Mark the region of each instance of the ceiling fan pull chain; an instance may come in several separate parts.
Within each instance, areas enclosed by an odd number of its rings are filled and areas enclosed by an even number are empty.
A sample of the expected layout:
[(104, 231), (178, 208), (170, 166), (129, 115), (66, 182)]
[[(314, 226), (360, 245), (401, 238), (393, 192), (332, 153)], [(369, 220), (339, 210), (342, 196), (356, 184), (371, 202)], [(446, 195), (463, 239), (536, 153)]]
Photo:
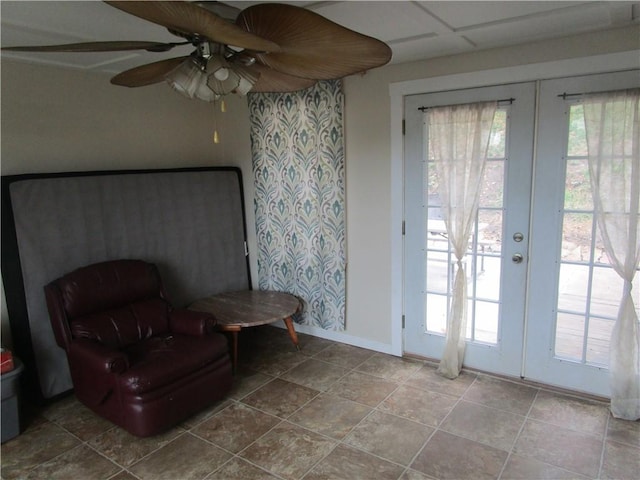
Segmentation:
[(226, 104), (224, 98), (220, 97), (216, 99), (215, 98), (214, 102), (214, 122), (213, 143), (218, 144), (220, 143), (218, 131), (217, 126), (217, 120), (218, 116), (217, 109), (218, 111), (217, 105), (220, 101), (220, 112), (225, 113), (226, 111)]

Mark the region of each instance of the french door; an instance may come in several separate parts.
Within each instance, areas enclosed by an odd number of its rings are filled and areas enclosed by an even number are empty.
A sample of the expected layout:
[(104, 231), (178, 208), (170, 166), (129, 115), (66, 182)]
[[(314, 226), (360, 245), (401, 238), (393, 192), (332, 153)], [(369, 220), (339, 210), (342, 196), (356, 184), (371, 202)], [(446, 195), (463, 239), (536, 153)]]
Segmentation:
[[(464, 365), (486, 371), (523, 378), (605, 396), (609, 393), (607, 373), (609, 340), (623, 286), (605, 257), (595, 223), (588, 174), (580, 93), (638, 87), (638, 71), (634, 71), (410, 96), (405, 98), (405, 134), (404, 353), (439, 359), (443, 351), (455, 263), (443, 224), (437, 193), (437, 180), (430, 160), (428, 140), (428, 107), (491, 100), (500, 100), (493, 127), (477, 218), (466, 256), (468, 303), (467, 348)], [(640, 304), (637, 281), (632, 293)]]
[[(581, 102), (582, 93), (612, 91), (640, 86), (638, 70), (553, 80), (541, 82), (534, 196), (535, 200), (532, 213), (532, 229), (540, 234), (531, 237), (531, 257), (536, 259), (531, 263), (526, 351), (525, 375), (531, 379), (580, 391), (606, 396), (610, 394), (608, 372), (609, 342), (623, 291), (623, 282), (613, 269), (606, 255), (596, 223), (590, 187), (584, 123)], [(636, 307), (640, 309), (640, 289), (636, 280), (632, 293)]]
[(455, 260), (443, 226), (433, 165), (429, 157), (427, 109), (433, 106), (461, 104), (482, 101), (500, 100), (494, 122), (478, 213), (466, 259), (468, 276), (468, 300), (467, 347), (464, 364), (488, 371), (519, 376), (522, 352), (523, 322), (525, 311), (525, 290), (528, 264), (529, 222), (535, 95), (535, 84), (527, 83), (407, 97), (405, 103), (405, 323), (404, 350), (408, 353), (440, 358), (444, 347), (444, 337), (455, 269)]

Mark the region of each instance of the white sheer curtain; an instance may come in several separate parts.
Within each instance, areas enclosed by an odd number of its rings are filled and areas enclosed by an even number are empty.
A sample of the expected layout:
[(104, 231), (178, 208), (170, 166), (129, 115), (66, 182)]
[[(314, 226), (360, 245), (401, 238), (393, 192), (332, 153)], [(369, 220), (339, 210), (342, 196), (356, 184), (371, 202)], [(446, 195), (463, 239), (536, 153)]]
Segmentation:
[(438, 178), (438, 191), (442, 204), (442, 211), (449, 239), (453, 247), (457, 265), (453, 287), (453, 295), (447, 322), (446, 342), (444, 352), (438, 370), (441, 375), (453, 379), (459, 375), (464, 355), (467, 314), (467, 289), (466, 274), (463, 260), (467, 250), (477, 212), (482, 179), (484, 172), (490, 133), (497, 104), (496, 101), (432, 108), (427, 111), (430, 153), (433, 157)]
[(606, 253), (615, 271), (625, 282), (616, 323), (611, 337), (610, 350), (611, 413), (616, 417), (631, 420), (640, 419), (640, 337), (639, 322), (632, 295), (632, 284), (640, 259), (640, 88), (585, 96), (584, 111), (592, 191), (598, 228), (603, 241)]

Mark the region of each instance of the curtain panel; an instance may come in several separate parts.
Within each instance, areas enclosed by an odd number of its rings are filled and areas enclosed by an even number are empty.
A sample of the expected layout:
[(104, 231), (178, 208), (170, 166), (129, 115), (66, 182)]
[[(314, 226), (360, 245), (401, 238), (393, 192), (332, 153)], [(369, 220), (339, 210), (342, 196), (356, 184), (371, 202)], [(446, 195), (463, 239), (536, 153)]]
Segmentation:
[(481, 186), (485, 168), (490, 134), (497, 105), (497, 101), (429, 108), (425, 114), (429, 137), (430, 153), (433, 157), (437, 175), (438, 191), (442, 204), (442, 210), (449, 240), (453, 247), (457, 266), (454, 280), (451, 305), (447, 320), (447, 326), (445, 347), (437, 372), (450, 379), (456, 378), (461, 371), (465, 350), (465, 336), (467, 320), (467, 276), (463, 261), (469, 245), (472, 227), (477, 215)]
[(630, 420), (640, 419), (640, 332), (638, 315), (632, 294), (632, 284), (640, 263), (640, 88), (621, 91), (587, 95), (583, 102), (590, 177), (598, 229), (603, 241), (607, 256), (614, 270), (625, 281), (617, 318), (612, 334), (610, 345), (610, 360), (611, 412), (615, 417)]
[(298, 296), (304, 300), (306, 307), (296, 322), (328, 330), (343, 331), (345, 326), (346, 254), (345, 223), (345, 186), (343, 108), (344, 99), (341, 80), (318, 82), (315, 86), (299, 92), (281, 93), (253, 93), (248, 95), (250, 117), (252, 158), (255, 187), (254, 207), (256, 220), (258, 276), (258, 287), (263, 290), (284, 291)]

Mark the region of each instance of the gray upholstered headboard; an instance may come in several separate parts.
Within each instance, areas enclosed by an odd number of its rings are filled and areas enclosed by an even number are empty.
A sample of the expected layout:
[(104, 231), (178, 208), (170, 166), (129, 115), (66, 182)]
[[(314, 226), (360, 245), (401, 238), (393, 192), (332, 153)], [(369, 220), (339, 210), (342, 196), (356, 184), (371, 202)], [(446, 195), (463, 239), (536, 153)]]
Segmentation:
[(137, 258), (158, 264), (166, 289), (174, 306), (183, 306), (200, 297), (223, 291), (247, 289), (251, 286), (246, 248), (246, 236), (241, 173), (237, 168), (199, 168), (195, 169), (108, 172), (13, 176), (2, 178), (2, 274), (16, 354), (22, 357), (32, 378), (32, 388), (38, 388), (43, 398), (49, 398), (72, 388), (64, 351), (56, 344), (50, 325), (42, 287), (54, 279), (76, 268), (96, 262), (121, 258)]

